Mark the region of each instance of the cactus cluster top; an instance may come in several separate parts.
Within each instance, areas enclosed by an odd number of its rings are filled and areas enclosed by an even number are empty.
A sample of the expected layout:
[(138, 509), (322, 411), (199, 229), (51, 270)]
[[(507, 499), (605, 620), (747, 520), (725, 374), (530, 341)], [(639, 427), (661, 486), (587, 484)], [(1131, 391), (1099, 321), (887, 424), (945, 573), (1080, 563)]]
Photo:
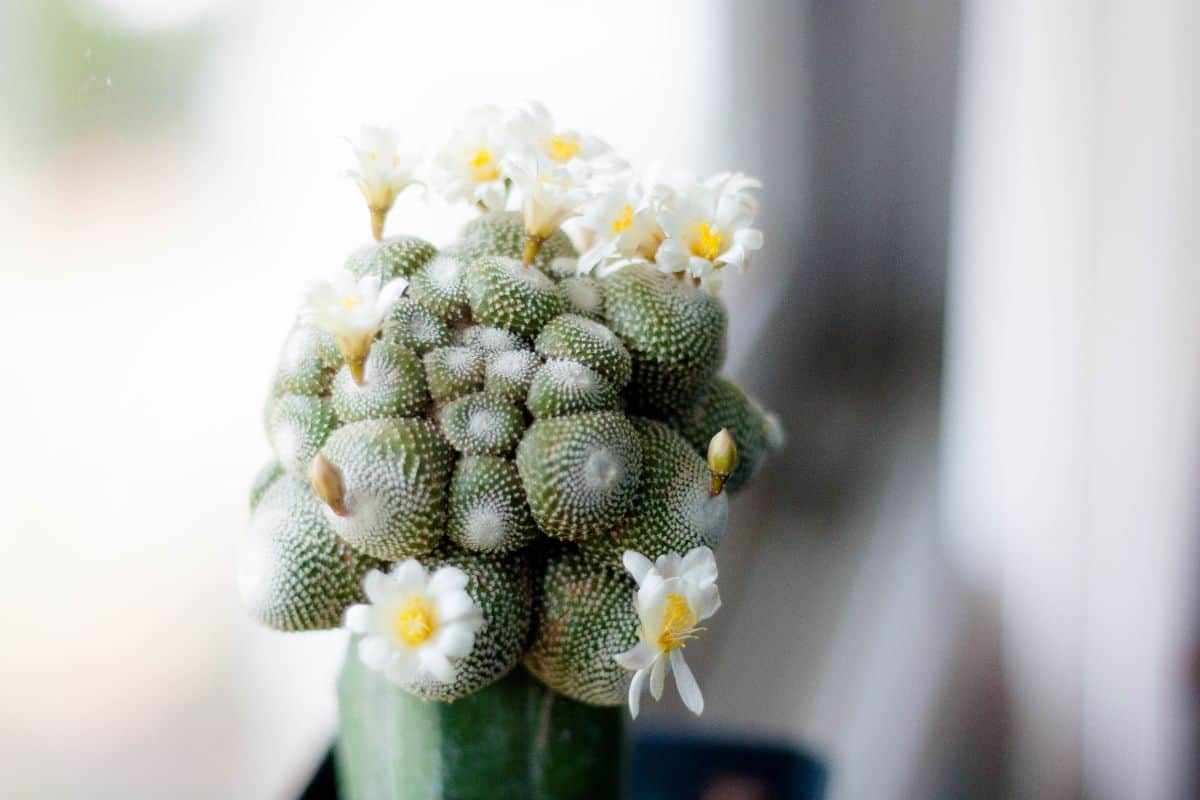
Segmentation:
[[(548, 112), (536, 105), (508, 112), (488, 107), (472, 113), (427, 164), (399, 153), (393, 132), (364, 128), (353, 175), (368, 206), (375, 243), (353, 252), (336, 278), (310, 286), (282, 352), (265, 411), (266, 433), (275, 455), (252, 484), (252, 519), (238, 569), (243, 602), (260, 622), (286, 632), (347, 626), (363, 663), (420, 698), (451, 702), (491, 684), (521, 663), (547, 686), (582, 703), (628, 706), (635, 717), (644, 685), (657, 700), (670, 672), (687, 707), (700, 714), (704, 700), (682, 653), (720, 606), (714, 552), (727, 528), (727, 496), (743, 486), (782, 438), (776, 420), (719, 372), (725, 352), (727, 312), (715, 293), (725, 268), (743, 269), (763, 238), (753, 226), (757, 180), (725, 173), (705, 181), (638, 178), (602, 140), (555, 126)], [(382, 237), (395, 197), (414, 183), (480, 207), (454, 243), (440, 249), (412, 236)]]

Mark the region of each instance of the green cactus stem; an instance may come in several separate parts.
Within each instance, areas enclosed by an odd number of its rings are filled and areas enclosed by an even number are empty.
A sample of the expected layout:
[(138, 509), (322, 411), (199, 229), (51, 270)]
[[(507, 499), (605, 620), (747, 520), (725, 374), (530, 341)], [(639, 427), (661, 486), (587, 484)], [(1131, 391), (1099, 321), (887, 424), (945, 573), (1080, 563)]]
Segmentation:
[(520, 667), (487, 688), (451, 703), (428, 702), (409, 694), (362, 664), (351, 644), (338, 682), (339, 730), (335, 756), (340, 796), (348, 800), (489, 800), (514, 797), (523, 800), (615, 800), (623, 796), (628, 752), (623, 709), (598, 707), (575, 702), (543, 686)]

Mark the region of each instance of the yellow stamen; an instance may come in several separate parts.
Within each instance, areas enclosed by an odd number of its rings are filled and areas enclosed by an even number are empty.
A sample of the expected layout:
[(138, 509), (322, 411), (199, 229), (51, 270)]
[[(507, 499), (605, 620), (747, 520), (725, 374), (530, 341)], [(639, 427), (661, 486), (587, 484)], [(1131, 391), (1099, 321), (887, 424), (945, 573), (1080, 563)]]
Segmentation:
[(619, 234), (627, 230), (631, 225), (633, 217), (633, 209), (630, 204), (626, 204), (613, 221), (611, 226), (613, 234)]
[(667, 597), (662, 619), (662, 628), (657, 640), (657, 644), (664, 652), (684, 647), (687, 640), (695, 638), (697, 618), (691, 607), (683, 596), (677, 593), (670, 593)]
[(707, 221), (695, 226), (693, 230), (695, 237), (690, 246), (690, 250), (693, 255), (712, 261), (720, 254), (723, 237), (719, 229), (712, 226)]
[(435, 627), (434, 614), (432, 606), (426, 598), (420, 595), (414, 595), (403, 604), (396, 613), (393, 622), (393, 629), (396, 636), (410, 646), (414, 647), (423, 643), (433, 634)]
[(556, 134), (548, 139), (545, 150), (549, 156), (560, 163), (565, 163), (579, 154), (582, 148), (579, 142), (573, 137), (561, 134)]
[(494, 153), (484, 145), (473, 150), (467, 162), (472, 178), (475, 182), (485, 182), (497, 179), (500, 173), (494, 159)]
[(361, 302), (361, 296), (357, 295), (351, 295), (343, 298), (340, 305), (343, 310), (351, 310)]

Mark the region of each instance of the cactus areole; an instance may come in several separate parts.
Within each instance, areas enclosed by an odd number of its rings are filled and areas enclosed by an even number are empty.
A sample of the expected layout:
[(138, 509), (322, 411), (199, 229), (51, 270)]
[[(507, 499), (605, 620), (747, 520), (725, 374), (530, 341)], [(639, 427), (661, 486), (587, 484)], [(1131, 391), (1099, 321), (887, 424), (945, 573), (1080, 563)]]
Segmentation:
[[(714, 552), (727, 531), (727, 497), (742, 488), (782, 437), (773, 416), (720, 374), (728, 314), (715, 292), (724, 267), (743, 267), (762, 237), (753, 227), (755, 180), (737, 174), (672, 186), (640, 184), (600, 140), (556, 127), (544, 108), (484, 109), (472, 115), (434, 162), (435, 189), (482, 209), (455, 241), (440, 249), (414, 236), (381, 237), (386, 218), (410, 173), (387, 130), (365, 130), (354, 177), (367, 203), (375, 242), (352, 252), (336, 280), (312, 286), (283, 348), (264, 412), (266, 436), (275, 455), (252, 483), (250, 528), (240, 557), (239, 586), (245, 606), (260, 623), (285, 632), (347, 627), (351, 640), (338, 690), (341, 722), (337, 763), (343, 795), (354, 798), (572, 798), (621, 796), (625, 743), (622, 705), (636, 717), (644, 690), (659, 700), (670, 675), (685, 706), (700, 714), (704, 697), (683, 655), (720, 607)], [(572, 217), (583, 256), (559, 225)]]

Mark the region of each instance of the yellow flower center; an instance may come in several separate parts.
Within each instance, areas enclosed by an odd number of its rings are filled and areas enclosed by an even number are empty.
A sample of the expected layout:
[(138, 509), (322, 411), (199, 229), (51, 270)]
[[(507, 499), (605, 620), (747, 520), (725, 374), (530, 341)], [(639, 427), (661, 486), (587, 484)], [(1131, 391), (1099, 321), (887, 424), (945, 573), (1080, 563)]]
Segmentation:
[(474, 149), (467, 161), (467, 165), (470, 171), (472, 179), (476, 182), (485, 182), (493, 180), (499, 177), (499, 171), (494, 159), (494, 153), (484, 145)]
[(435, 626), (432, 606), (426, 598), (419, 595), (415, 595), (407, 600), (397, 611), (393, 621), (393, 629), (396, 636), (410, 646), (415, 647), (426, 641), (433, 633)]
[(340, 304), (342, 309), (348, 311), (352, 309), (361, 302), (361, 295), (351, 295), (343, 298)]
[(692, 255), (712, 261), (720, 254), (723, 238), (719, 229), (712, 226), (706, 221), (693, 228), (694, 238), (689, 247)]
[(627, 230), (630, 226), (632, 222), (634, 212), (631, 204), (626, 204), (614, 219), (611, 226), (613, 234), (619, 234)]
[(667, 596), (662, 619), (661, 631), (656, 642), (663, 651), (668, 651), (684, 647), (687, 640), (695, 638), (697, 618), (691, 607), (683, 596), (677, 593), (672, 593)]
[(556, 134), (548, 139), (545, 150), (550, 157), (561, 163), (565, 163), (579, 154), (582, 148), (577, 139), (568, 135)]

